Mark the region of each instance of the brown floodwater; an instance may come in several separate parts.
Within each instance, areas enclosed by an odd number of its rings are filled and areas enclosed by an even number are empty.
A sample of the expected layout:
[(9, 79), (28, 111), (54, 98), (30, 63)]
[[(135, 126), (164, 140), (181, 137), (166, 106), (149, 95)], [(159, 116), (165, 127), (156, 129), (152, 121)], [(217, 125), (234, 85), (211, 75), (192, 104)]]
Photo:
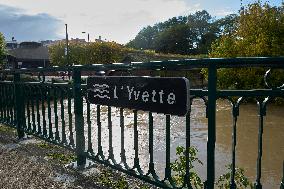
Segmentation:
[[(279, 187), (282, 176), (282, 163), (284, 159), (284, 106), (268, 105), (267, 112), (264, 121), (263, 146), (262, 173), (262, 181), (264, 188), (275, 188)], [(240, 106), (240, 113), (237, 124), (237, 135), (236, 158), (237, 166), (243, 168), (247, 177), (253, 182), (256, 180), (256, 164), (258, 149), (258, 125), (257, 104), (245, 104)], [(231, 140), (232, 126), (231, 105), (227, 101), (219, 100), (217, 106), (216, 143), (216, 178), (228, 171), (225, 166), (231, 163)], [(196, 165), (196, 170), (204, 180), (206, 177), (206, 160), (207, 154), (206, 150), (207, 134), (207, 122), (204, 103), (200, 100), (195, 100), (192, 106), (191, 121), (191, 145), (195, 146), (198, 150), (198, 156), (204, 165)], [(165, 134), (166, 132), (165, 127), (166, 121), (164, 115), (154, 114), (154, 157), (155, 165), (158, 175), (163, 178), (165, 165)], [(148, 149), (148, 114), (143, 112), (138, 112), (139, 150), (140, 165), (146, 172), (148, 169), (149, 156)], [(177, 158), (175, 154), (175, 148), (180, 145), (185, 146), (185, 119), (182, 117), (171, 116), (171, 160), (172, 162)], [(125, 128), (125, 146), (127, 158), (127, 163), (133, 167), (134, 150), (133, 139), (134, 132), (133, 127), (133, 115), (132, 111), (124, 110)], [(118, 108), (112, 108), (113, 138), (113, 147), (116, 159), (120, 161), (120, 120)], [(107, 155), (108, 153), (108, 134), (107, 107), (101, 107), (102, 114), (101, 116), (103, 131), (103, 146)], [(96, 149), (96, 121), (94, 117), (92, 126), (93, 132), (94, 149)], [(96, 108), (93, 106), (91, 115), (96, 115)]]
[[(264, 188), (270, 189), (279, 188), (282, 176), (282, 164), (284, 160), (284, 106), (268, 105), (267, 110), (267, 114), (264, 119), (263, 146), (262, 173), (261, 181)], [(256, 180), (256, 166), (258, 150), (258, 110), (256, 104), (244, 104), (240, 106), (240, 114), (238, 118), (237, 127), (236, 162), (238, 167), (244, 168), (246, 176), (253, 182)], [(232, 113), (231, 104), (224, 100), (218, 100), (217, 104), (216, 143), (216, 178), (227, 172), (226, 165), (231, 163)], [(206, 160), (207, 154), (206, 150), (207, 134), (207, 121), (205, 113), (205, 106), (202, 100), (196, 99), (192, 104), (190, 137), (191, 145), (198, 149), (198, 157), (204, 165), (196, 164), (195, 169), (202, 179), (206, 180)], [(158, 175), (163, 179), (166, 159), (165, 158), (166, 141), (165, 139), (166, 129), (166, 116), (162, 114), (153, 114), (154, 118), (154, 154), (155, 168)], [(139, 158), (142, 169), (147, 173), (149, 160), (149, 148), (148, 113), (138, 111)], [(171, 163), (177, 158), (175, 151), (176, 147), (180, 145), (185, 146), (185, 117), (171, 116)], [(133, 161), (134, 155), (134, 143), (133, 139), (134, 135), (133, 121), (134, 117), (132, 110), (124, 110), (125, 136), (125, 146), (127, 161), (130, 167), (134, 165)], [(111, 108), (112, 134), (112, 140), (115, 159), (120, 162), (121, 139), (120, 130), (120, 112), (119, 108)], [(102, 143), (104, 155), (108, 157), (109, 136), (107, 112), (108, 108), (102, 105), (101, 110), (102, 136)], [(98, 133), (97, 128), (96, 105), (91, 105), (91, 140), (94, 151), (97, 152), (98, 147), (97, 139)], [(66, 131), (68, 128), (67, 101), (64, 100)], [(86, 118), (86, 106), (84, 106), (85, 126), (86, 148), (88, 138)], [(61, 124), (60, 105), (58, 102), (58, 106), (59, 128)], [(51, 123), (55, 124), (53, 118)], [(70, 133), (67, 131), (67, 138)], [(53, 125), (53, 132), (55, 130)]]

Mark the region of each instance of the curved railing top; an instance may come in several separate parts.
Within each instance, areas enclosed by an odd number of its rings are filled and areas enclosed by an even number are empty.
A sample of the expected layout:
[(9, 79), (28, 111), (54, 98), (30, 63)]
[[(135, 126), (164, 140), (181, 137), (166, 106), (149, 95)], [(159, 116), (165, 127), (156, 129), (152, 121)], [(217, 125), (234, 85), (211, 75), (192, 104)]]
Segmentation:
[(227, 58), (213, 58), (191, 59), (174, 60), (158, 61), (141, 62), (121, 63), (99, 64), (80, 65), (66, 66), (60, 67), (56, 66), (44, 68), (42, 67), (27, 69), (28, 68), (14, 69), (8, 69), (0, 70), (0, 73), (7, 72), (43, 72), (66, 71), (71, 71), (75, 69), (79, 69), (83, 71), (96, 71), (119, 70), (136, 70), (140, 69), (159, 70), (176, 70), (198, 68), (206, 68), (212, 65), (217, 68), (229, 68), (252, 67), (257, 67), (280, 68), (284, 68), (284, 56), (280, 57), (249, 57)]

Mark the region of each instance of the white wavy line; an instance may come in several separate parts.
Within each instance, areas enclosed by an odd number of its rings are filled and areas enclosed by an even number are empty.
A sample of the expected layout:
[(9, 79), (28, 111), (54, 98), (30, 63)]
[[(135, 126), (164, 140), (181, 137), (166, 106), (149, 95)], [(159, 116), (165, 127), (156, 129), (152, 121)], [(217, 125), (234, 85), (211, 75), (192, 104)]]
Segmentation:
[(110, 87), (106, 84), (101, 84), (103, 85), (97, 84), (93, 85), (94, 88), (108, 88)]
[(103, 92), (108, 93), (110, 92), (107, 90), (93, 89), (92, 91), (94, 92), (105, 93)]
[(109, 91), (107, 90), (93, 89), (88, 89), (87, 91), (95, 92), (102, 93), (100, 94), (105, 93), (109, 93)]
[(110, 97), (106, 95), (102, 95), (104, 96), (97, 94), (95, 94), (94, 97), (105, 98), (111, 99), (110, 98)]

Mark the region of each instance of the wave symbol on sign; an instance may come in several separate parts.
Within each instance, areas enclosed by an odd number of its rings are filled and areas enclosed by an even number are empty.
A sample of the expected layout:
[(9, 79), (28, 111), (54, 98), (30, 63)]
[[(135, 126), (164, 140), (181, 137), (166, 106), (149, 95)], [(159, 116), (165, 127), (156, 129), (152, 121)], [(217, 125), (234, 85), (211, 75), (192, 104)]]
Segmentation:
[(92, 89), (88, 89), (96, 94), (94, 94), (94, 97), (98, 97), (102, 99), (105, 98), (110, 99), (109, 95), (108, 97), (109, 91), (109, 86), (105, 84), (99, 85), (101, 84), (95, 84)]

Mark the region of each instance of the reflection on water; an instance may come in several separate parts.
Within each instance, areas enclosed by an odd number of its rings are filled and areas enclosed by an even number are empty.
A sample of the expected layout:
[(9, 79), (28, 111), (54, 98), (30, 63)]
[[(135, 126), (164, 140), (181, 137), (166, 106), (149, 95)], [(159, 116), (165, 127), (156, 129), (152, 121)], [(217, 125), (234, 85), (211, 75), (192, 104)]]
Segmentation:
[[(265, 117), (263, 139), (262, 181), (264, 188), (278, 188), (280, 184), (282, 176), (282, 163), (284, 159), (284, 116), (283, 118), (284, 107), (272, 105), (268, 105), (267, 114)], [(256, 164), (258, 149), (258, 126), (257, 105), (251, 104), (245, 104), (240, 106), (240, 114), (238, 118), (237, 131), (237, 135), (236, 158), (237, 166), (245, 169), (245, 173), (254, 183), (256, 176)], [(217, 106), (216, 147), (216, 178), (225, 172), (225, 165), (231, 164), (231, 141), (232, 123), (231, 106), (227, 101), (219, 100)], [(207, 121), (205, 113), (205, 106), (202, 100), (194, 100), (192, 107), (190, 127), (191, 145), (197, 147), (198, 151), (198, 157), (205, 164), (196, 166), (196, 170), (203, 179), (206, 180), (206, 161)], [(102, 144), (105, 157), (108, 157), (109, 144), (109, 120), (112, 123), (112, 142), (115, 159), (120, 163), (121, 143), (120, 111), (119, 108), (111, 108), (111, 120), (108, 119), (108, 108), (102, 105), (101, 109), (102, 139)], [(165, 156), (166, 143), (165, 139), (166, 129), (166, 116), (162, 114), (153, 114), (154, 120), (154, 157), (156, 173), (163, 179), (166, 159)], [(138, 111), (139, 158), (142, 169), (147, 173), (149, 160), (149, 141), (148, 113)], [(130, 167), (134, 165), (133, 161), (134, 155), (134, 130), (133, 126), (134, 122), (134, 113), (130, 110), (123, 110), (124, 124), (124, 136), (127, 162)], [(185, 117), (171, 116), (171, 159), (172, 163), (176, 159), (175, 148), (179, 145), (185, 146)], [(94, 152), (97, 153), (98, 149), (98, 143), (97, 106), (92, 104), (90, 109), (91, 125), (91, 139)], [(86, 119), (87, 109), (85, 105), (84, 109), (85, 123), (85, 132), (86, 142), (88, 139), (88, 131)], [(65, 112), (66, 132), (68, 129), (68, 115), (66, 109), (68, 101), (64, 101)], [(60, 106), (58, 102), (58, 108), (59, 126), (62, 124)], [(53, 131), (55, 131), (54, 126), (54, 120), (51, 120), (53, 124)], [(69, 136), (69, 132), (67, 132), (67, 137)]]

